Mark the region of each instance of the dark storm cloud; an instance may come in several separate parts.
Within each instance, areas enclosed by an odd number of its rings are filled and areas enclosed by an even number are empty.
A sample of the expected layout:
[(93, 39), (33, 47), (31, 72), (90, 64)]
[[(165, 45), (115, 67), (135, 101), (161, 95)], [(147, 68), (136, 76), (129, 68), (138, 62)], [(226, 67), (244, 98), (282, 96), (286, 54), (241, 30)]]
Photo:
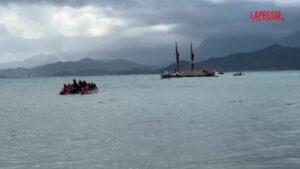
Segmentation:
[[(126, 0), (25, 0), (21, 1), (13, 0), (2, 0), (0, 4), (8, 4), (13, 3), (18, 4), (45, 4), (61, 6), (71, 6), (78, 7), (86, 5), (90, 5), (102, 7), (108, 7), (115, 11), (119, 11), (119, 15), (129, 20), (135, 26), (139, 26), (161, 24), (178, 24), (178, 28), (173, 32), (189, 37), (198, 36), (195, 38), (204, 37), (209, 35), (235, 33), (251, 33), (257, 33), (277, 36), (281, 34), (275, 30), (282, 32), (295, 30), (295, 28), (300, 28), (300, 22), (296, 22), (300, 14), (299, 7), (285, 7), (277, 6), (273, 3), (268, 3), (227, 0), (219, 3), (214, 3), (210, 1), (200, 0), (191, 0), (187, 1), (179, 0)], [(256, 23), (249, 19), (249, 12), (258, 9), (269, 10), (278, 9), (282, 10), (286, 19), (285, 23), (268, 22)]]
[(67, 5), (68, 6), (80, 6), (92, 4), (93, 5), (108, 5), (113, 6), (117, 4), (119, 5), (124, 4), (130, 5), (131, 4), (135, 3), (135, 0), (20, 0), (1, 0), (0, 3), (1, 4), (5, 5), (14, 3), (21, 4), (45, 4), (61, 6)]
[[(44, 0), (40, 1), (36, 0), (27, 0), (22, 3), (45, 3), (57, 5), (82, 6), (87, 5), (91, 5), (103, 7), (109, 7), (116, 11), (120, 12), (121, 16), (126, 18), (132, 22), (135, 26), (152, 25), (163, 23), (166, 24), (178, 23), (178, 28), (173, 32), (184, 36), (202, 38), (212, 35), (221, 34), (228, 34), (232, 33), (239, 34), (260, 34), (272, 36), (280, 36), (285, 34), (284, 32), (294, 31), (300, 27), (300, 22), (296, 22), (300, 16), (299, 7), (287, 6), (279, 6), (271, 2), (254, 2), (229, 0), (218, 3), (214, 3), (210, 1), (200, 0), (192, 0), (188, 1), (178, 0), (125, 0), (63, 0), (59, 1), (51, 0)], [(255, 23), (249, 19), (249, 12), (255, 10), (272, 10), (274, 9), (278, 9), (283, 11), (286, 22), (282, 23), (271, 22)]]
[[(150, 1), (130, 1), (133, 5), (129, 7), (124, 6), (124, 4), (114, 4), (114, 8), (119, 11), (122, 11), (123, 16), (131, 19), (134, 24), (139, 25), (153, 25), (162, 23), (165, 24), (177, 24), (177, 27), (169, 33), (179, 36), (170, 36), (162, 35), (161, 38), (169, 38), (169, 44), (164, 43), (160, 49), (158, 50), (159, 47), (150, 45), (146, 46), (137, 46), (139, 50), (131, 51), (135, 48), (129, 47), (122, 50), (122, 52), (130, 50), (128, 57), (145, 55), (149, 49), (154, 49), (151, 51), (161, 51), (159, 56), (159, 52), (155, 54), (155, 59), (148, 56), (146, 57), (152, 59), (152, 61), (160, 58), (167, 54), (170, 49), (170, 45), (174, 45), (173, 42), (177, 39), (181, 44), (181, 48), (186, 48), (190, 41), (191, 40), (195, 41), (197, 46), (206, 37), (231, 34), (256, 35), (269, 36), (275, 38), (286, 35), (299, 29), (300, 25), (298, 21), (300, 17), (299, 7), (291, 7), (277, 6), (272, 3), (246, 2), (232, 2), (214, 3), (206, 1), (199, 1), (195, 0), (187, 1), (179, 1), (167, 0), (163, 1), (154, 0)], [(282, 10), (286, 22), (256, 22), (249, 19), (250, 11), (261, 10), (273, 10), (275, 9)], [(122, 55), (115, 52), (113, 56), (118, 56)], [(182, 52), (185, 53), (184, 49)]]
[[(154, 1), (148, 1), (143, 3), (139, 3), (136, 7), (124, 8), (116, 7), (117, 10), (123, 11), (127, 18), (134, 18), (138, 24), (150, 25), (160, 23), (175, 23), (179, 25), (178, 29), (174, 30), (179, 34), (185, 36), (198, 38), (218, 34), (232, 34), (230, 33), (239, 34), (262, 34), (271, 36), (275, 35), (284, 34), (284, 32), (288, 32), (297, 29), (300, 25), (298, 21), (300, 14), (298, 7), (278, 7), (271, 3), (245, 2), (210, 3), (212, 2), (194, 0), (188, 1), (176, 1), (170, 0), (160, 1), (156, 0)], [(272, 10), (277, 9), (282, 10), (285, 18), (286, 18), (286, 22), (282, 23), (274, 22), (254, 22), (249, 19), (249, 15), (250, 11), (259, 10)]]
[[(5, 0), (0, 2), (0, 5), (19, 4), (20, 6), (25, 5), (38, 4), (61, 7), (68, 6), (79, 8), (87, 5), (102, 8), (109, 8), (106, 14), (124, 18), (127, 23), (127, 27), (119, 29), (108, 37), (102, 37), (94, 38), (88, 37), (79, 39), (62, 37), (48, 38), (57, 47), (56, 51), (52, 48), (45, 51), (53, 50), (53, 53), (63, 53), (67, 56), (75, 56), (82, 57), (89, 56), (103, 58), (114, 58), (118, 57), (129, 58), (142, 61), (157, 62), (167, 55), (172, 55), (172, 52), (175, 40), (179, 41), (181, 48), (186, 48), (191, 40), (195, 41), (195, 46), (199, 45), (203, 39), (212, 36), (231, 34), (264, 35), (264, 36), (279, 37), (291, 33), (300, 29), (300, 10), (299, 6), (287, 5), (289, 6), (279, 6), (271, 2), (262, 3), (257, 1), (255, 2), (237, 1), (231, 0), (227, 1), (215, 2), (200, 0), (177, 0), (97, 0), (62, 0), (58, 1), (54, 0), (26, 0), (21, 2), (16, 0)], [(272, 10), (275, 9), (282, 10), (283, 16), (286, 20), (283, 22), (259, 22), (251, 21), (249, 17), (249, 12), (256, 10)], [(173, 25), (175, 27), (166, 32), (142, 32), (154, 25)], [(36, 41), (27, 40), (28, 41), (25, 45), (31, 46), (32, 44), (36, 45)], [(47, 39), (43, 39), (41, 44), (47, 45)], [(0, 24), (0, 36), (3, 29)], [(132, 36), (127, 36), (128, 32), (132, 33)], [(170, 60), (165, 59), (166, 63)], [(26, 49), (33, 49), (29, 47)]]

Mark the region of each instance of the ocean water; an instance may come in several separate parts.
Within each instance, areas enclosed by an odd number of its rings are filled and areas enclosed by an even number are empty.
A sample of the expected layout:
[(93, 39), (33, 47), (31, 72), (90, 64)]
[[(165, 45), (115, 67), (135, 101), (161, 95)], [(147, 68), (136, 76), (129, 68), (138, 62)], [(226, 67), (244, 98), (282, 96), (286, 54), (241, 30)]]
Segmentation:
[(285, 72), (251, 72), (242, 77), (233, 77), (231, 72), (217, 78), (188, 78), (164, 80), (160, 80), (158, 75), (99, 76), (85, 77), (75, 77), (77, 79), (83, 79), (97, 83), (100, 87), (100, 92), (92, 95), (84, 95), (60, 96), (58, 93), (63, 83), (71, 82), (74, 77), (16, 79), (0, 79), (0, 169), (29, 169), (33, 168), (52, 169), (96, 169), (100, 168), (109, 169), (300, 169), (300, 72), (294, 71)]

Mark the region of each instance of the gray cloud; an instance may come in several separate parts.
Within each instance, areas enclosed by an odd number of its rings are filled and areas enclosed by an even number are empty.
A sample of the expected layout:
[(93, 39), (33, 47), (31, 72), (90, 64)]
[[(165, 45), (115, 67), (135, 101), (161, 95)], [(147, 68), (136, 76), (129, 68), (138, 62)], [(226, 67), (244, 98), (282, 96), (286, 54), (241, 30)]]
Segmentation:
[[(68, 6), (75, 8), (80, 8), (84, 6), (92, 6), (96, 8), (104, 9), (105, 16), (120, 18), (126, 20), (126, 25), (114, 28), (112, 33), (101, 37), (67, 37), (63, 35), (53, 33), (52, 27), (47, 24), (46, 15), (48, 11), (45, 9), (45, 18), (42, 11), (37, 17), (32, 17), (38, 31), (45, 29), (46, 36), (39, 39), (25, 39), (8, 34), (5, 27), (0, 25), (0, 43), (8, 42), (2, 47), (0, 47), (0, 62), (11, 60), (23, 59), (37, 53), (53, 53), (64, 56), (67, 58), (93, 57), (98, 58), (115, 58), (122, 57), (142, 62), (157, 63), (162, 60), (166, 63), (173, 60), (173, 53), (174, 41), (177, 40), (180, 44), (182, 53), (187, 53), (186, 47), (192, 39), (196, 47), (204, 39), (211, 36), (231, 34), (264, 35), (264, 36), (279, 37), (293, 32), (300, 28), (300, 11), (298, 6), (280, 5), (276, 4), (271, 1), (262, 3), (257, 1), (246, 2), (230, 0), (230, 1), (213, 2), (200, 0), (181, 1), (167, 0), (162, 1), (160, 0), (114, 0), (110, 1), (82, 0), (68, 0), (56, 1), (46, 0), (40, 1), (36, 0), (18, 1), (10, 1), (1, 1), (0, 6), (6, 6), (15, 5), (23, 7), (25, 9), (34, 4), (38, 6), (61, 8)], [(267, 10), (278, 9), (283, 11), (285, 22), (254, 22), (249, 19), (249, 12), (253, 10), (262, 10)], [(32, 10), (25, 11), (24, 13), (32, 15)], [(28, 30), (33, 29), (30, 26)]]

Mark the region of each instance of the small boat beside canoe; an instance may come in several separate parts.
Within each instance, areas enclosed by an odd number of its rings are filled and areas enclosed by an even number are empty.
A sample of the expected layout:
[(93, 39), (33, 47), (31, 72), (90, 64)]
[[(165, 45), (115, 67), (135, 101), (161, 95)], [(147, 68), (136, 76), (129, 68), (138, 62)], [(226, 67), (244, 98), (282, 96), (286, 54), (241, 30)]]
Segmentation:
[(234, 76), (242, 76), (246, 75), (242, 72), (238, 72), (233, 75)]

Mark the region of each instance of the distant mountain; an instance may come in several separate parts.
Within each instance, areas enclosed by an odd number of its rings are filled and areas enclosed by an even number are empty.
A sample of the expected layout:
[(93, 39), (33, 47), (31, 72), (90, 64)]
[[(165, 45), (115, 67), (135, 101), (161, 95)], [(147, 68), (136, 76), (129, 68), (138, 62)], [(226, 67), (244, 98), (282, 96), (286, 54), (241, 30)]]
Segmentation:
[(277, 43), (283, 46), (292, 47), (300, 47), (300, 30), (298, 31), (283, 37), (277, 40), (276, 43)]
[(225, 35), (227, 36), (212, 37), (205, 39), (201, 44), (195, 51), (196, 55), (196, 59), (197, 61), (201, 60), (205, 60), (209, 58), (215, 58), (224, 57), (231, 54), (244, 52), (248, 52), (264, 48), (274, 43), (274, 39), (268, 37), (260, 36), (246, 36), (240, 35), (242, 36), (234, 35)]
[(28, 68), (32, 68), (34, 67), (43, 65), (51, 63), (59, 62), (61, 60), (57, 57), (52, 55), (40, 54), (26, 59), (22, 61), (17, 61), (5, 63), (0, 63), (0, 69), (16, 68), (21, 67)]
[(272, 44), (279, 44), (286, 47), (300, 47), (300, 30), (282, 37), (277, 39), (273, 39), (269, 37), (264, 36), (246, 35), (228, 35), (212, 37), (205, 39), (198, 48), (195, 49), (196, 55), (196, 60), (205, 60), (211, 58), (215, 58), (224, 57), (236, 53), (241, 53), (253, 51), (257, 50), (262, 49)]
[[(174, 71), (176, 65), (172, 64), (166, 67), (159, 69), (155, 69), (151, 66), (139, 64), (120, 59), (108, 61), (99, 61), (86, 58), (75, 62), (59, 62), (36, 67), (34, 68), (21, 68), (0, 70), (0, 77), (26, 77), (29, 73), (31, 77), (48, 76), (69, 76), (92, 75), (129, 74), (154, 73), (160, 73), (164, 71)], [(221, 58), (211, 58), (197, 63), (195, 67), (198, 69), (211, 69), (224, 71), (269, 70), (300, 70), (300, 47), (284, 47), (280, 45), (274, 44), (256, 51), (232, 54)], [(190, 70), (190, 63), (187, 61), (180, 61), (180, 70)]]
[(142, 72), (145, 73), (153, 71), (153, 68), (149, 66), (135, 63), (120, 59), (108, 61), (102, 61), (94, 60), (87, 58), (85, 58), (75, 62), (74, 61), (64, 62), (58, 62), (37, 67), (33, 68), (24, 68), (8, 69), (0, 70), (0, 76), (13, 77), (26, 77), (30, 73), (31, 77), (50, 76), (58, 76), (79, 75), (102, 75), (111, 74), (138, 73)]
[[(226, 71), (230, 71), (253, 70), (300, 70), (300, 48), (294, 47), (283, 47), (274, 43), (273, 45), (263, 49), (251, 52), (233, 54), (225, 57), (219, 58), (213, 58), (203, 61), (196, 63), (196, 67), (200, 69), (210, 69)], [(190, 63), (184, 61), (180, 63), (181, 70), (190, 70)], [(164, 68), (160, 69), (160, 71), (173, 71), (175, 67), (175, 64), (172, 64)]]

